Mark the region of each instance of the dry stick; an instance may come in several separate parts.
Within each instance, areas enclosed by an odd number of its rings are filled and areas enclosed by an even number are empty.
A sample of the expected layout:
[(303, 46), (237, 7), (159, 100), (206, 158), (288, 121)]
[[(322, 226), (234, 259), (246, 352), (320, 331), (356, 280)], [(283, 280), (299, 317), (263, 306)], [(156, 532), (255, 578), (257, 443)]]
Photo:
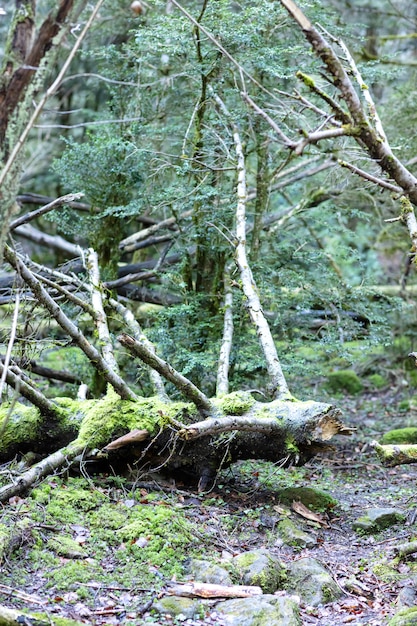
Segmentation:
[(42, 96), (25, 128), (17, 141), (15, 146), (10, 155), (0, 175), (0, 187), (2, 186), (15, 160), (23, 146), (36, 120), (50, 96), (54, 95), (58, 89), (64, 76), (94, 20), (104, 0), (98, 0), (91, 14), (62, 67), (56, 79)]
[(118, 338), (121, 344), (128, 349), (133, 354), (139, 357), (142, 361), (161, 374), (167, 380), (175, 385), (190, 401), (194, 403), (199, 410), (207, 412), (213, 412), (213, 406), (205, 395), (190, 381), (176, 370), (168, 363), (159, 357), (148, 348), (142, 341), (138, 341), (134, 338), (126, 334), (122, 334)]
[(232, 125), (237, 161), (237, 169), (238, 177), (237, 188), (236, 227), (236, 242), (235, 261), (240, 273), (243, 292), (247, 299), (247, 305), (251, 319), (256, 329), (259, 341), (265, 357), (270, 383), (271, 395), (276, 399), (284, 399), (290, 396), (289, 389), (283, 373), (269, 325), (263, 313), (255, 281), (250, 268), (246, 253), (246, 204), (247, 200), (245, 159), (242, 144), (237, 126), (231, 119), (231, 115), (223, 101), (215, 94), (215, 100)]
[(114, 355), (114, 351), (107, 322), (107, 317), (104, 309), (102, 297), (100, 289), (100, 276), (97, 253), (90, 247), (87, 253), (87, 259), (86, 268), (89, 274), (91, 290), (91, 303), (95, 313), (94, 319), (96, 326), (102, 354), (104, 359), (108, 365), (115, 373), (119, 374), (119, 368)]
[(345, 168), (363, 178), (371, 182), (396, 193), (402, 193), (402, 188), (386, 181), (373, 175), (350, 163), (340, 159), (337, 161), (340, 166)]
[(229, 377), (230, 354), (232, 346), (234, 325), (233, 327), (233, 297), (230, 276), (232, 263), (227, 263), (224, 272), (224, 320), (223, 333), (219, 357), (217, 374), (216, 395), (218, 397), (228, 393), (229, 389)]
[(38, 217), (43, 215), (60, 206), (64, 204), (67, 204), (79, 199), (84, 196), (84, 193), (75, 193), (71, 194), (68, 194), (54, 200), (49, 203), (22, 216), (11, 222), (9, 229), (12, 230)]
[(151, 235), (163, 228), (168, 228), (176, 225), (179, 219), (184, 219), (191, 216), (193, 212), (192, 210), (183, 213), (178, 216), (178, 218), (174, 216), (166, 219), (144, 229), (124, 239), (119, 243), (119, 247), (122, 251), (126, 252), (131, 251), (131, 247), (138, 242), (147, 239)]
[[(108, 302), (111, 307), (115, 309), (124, 320), (130, 331), (136, 340), (142, 342), (151, 352), (155, 352), (155, 347), (145, 336), (139, 324), (131, 311), (118, 301), (112, 298), (110, 298)], [(166, 392), (163, 380), (160, 374), (152, 368), (149, 368), (149, 377), (156, 395), (164, 402), (170, 402), (170, 399)]]
[(70, 257), (80, 257), (80, 246), (69, 242), (59, 235), (50, 235), (39, 230), (28, 224), (23, 225), (14, 228), (14, 234), (44, 246), (58, 250)]
[(241, 92), (241, 97), (253, 108), (255, 112), (259, 115), (267, 122), (280, 138), (284, 145), (289, 148), (293, 149), (297, 143), (288, 138), (285, 134), (274, 120), (269, 116), (267, 112), (257, 105), (247, 93)]
[(121, 398), (125, 399), (136, 400), (137, 397), (130, 389), (119, 375), (113, 371), (97, 349), (89, 342), (80, 330), (64, 313), (61, 308), (48, 293), (39, 281), (17, 255), (9, 246), (5, 246), (4, 254), (5, 258), (19, 274), (31, 289), (36, 298), (48, 311), (61, 327), (73, 340), (87, 356), (95, 368), (102, 374), (106, 381), (112, 385)]

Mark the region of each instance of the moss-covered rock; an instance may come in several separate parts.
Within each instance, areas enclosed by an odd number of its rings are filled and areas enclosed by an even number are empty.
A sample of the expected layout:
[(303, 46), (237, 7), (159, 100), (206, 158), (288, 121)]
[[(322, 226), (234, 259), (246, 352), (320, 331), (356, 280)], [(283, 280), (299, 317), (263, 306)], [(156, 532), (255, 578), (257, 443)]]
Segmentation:
[(310, 487), (288, 487), (276, 491), (276, 498), (283, 504), (290, 505), (294, 501), (300, 501), (307, 507), (315, 510), (321, 512), (334, 508), (337, 504), (337, 500), (328, 494), (318, 489)]
[(401, 522), (405, 520), (405, 514), (398, 509), (390, 508), (373, 508), (367, 510), (365, 514), (357, 519), (353, 524), (353, 528), (357, 531), (360, 531), (364, 533), (375, 533)]
[(287, 587), (290, 591), (298, 594), (305, 605), (316, 606), (329, 603), (341, 596), (342, 592), (329, 573), (319, 562), (312, 558), (304, 558), (291, 562), (288, 566), (288, 580)]
[(235, 557), (232, 562), (234, 572), (237, 576), (240, 583), (248, 585), (260, 586), (265, 593), (274, 593), (278, 588), (286, 579), (286, 567), (279, 561), (275, 555), (264, 549), (260, 549), (243, 553)]
[(389, 383), (387, 379), (381, 375), (377, 373), (370, 375), (367, 379), (371, 386), (375, 389), (381, 389), (388, 386)]
[(223, 585), (233, 585), (229, 572), (226, 569), (210, 561), (199, 559), (190, 559), (186, 565), (186, 571), (193, 579), (203, 583), (209, 583)]
[(226, 623), (229, 626), (299, 626), (302, 624), (299, 613), (299, 607), (297, 603), (293, 598), (270, 595), (264, 595), (259, 597), (253, 598), (227, 600), (216, 605), (216, 612), (222, 623)]
[(417, 444), (417, 427), (405, 427), (407, 428), (394, 429), (387, 432), (381, 437), (380, 442), (382, 445), (399, 444)]
[(348, 369), (344, 370), (339, 370), (329, 373), (327, 377), (326, 388), (331, 392), (335, 393), (346, 392), (353, 395), (360, 393), (363, 389), (363, 384), (357, 374), (352, 369)]
[(85, 558), (88, 556), (82, 546), (70, 537), (61, 535), (50, 539), (47, 544), (47, 548), (53, 551), (60, 556), (68, 558)]
[(287, 518), (278, 523), (276, 529), (281, 540), (287, 545), (299, 548), (311, 548), (315, 546), (317, 542), (316, 538), (297, 527), (291, 520)]
[(153, 603), (153, 609), (157, 612), (164, 615), (169, 615), (183, 620), (189, 618), (193, 618), (200, 613), (203, 607), (201, 601), (184, 597), (172, 596), (165, 596)]
[(401, 610), (397, 613), (388, 621), (387, 626), (417, 626), (417, 606), (412, 606), (414, 607), (406, 608)]

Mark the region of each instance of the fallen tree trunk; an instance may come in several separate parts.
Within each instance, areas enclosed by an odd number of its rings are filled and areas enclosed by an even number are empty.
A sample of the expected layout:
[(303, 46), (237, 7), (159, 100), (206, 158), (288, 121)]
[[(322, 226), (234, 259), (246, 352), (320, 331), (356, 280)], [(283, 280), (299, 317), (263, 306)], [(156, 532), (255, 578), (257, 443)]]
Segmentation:
[[(269, 403), (256, 402), (248, 392), (235, 392), (211, 401), (212, 407), (209, 416), (205, 411), (203, 420), (194, 403), (180, 402), (164, 402), (158, 397), (139, 398), (135, 401), (123, 400), (111, 389), (101, 400), (78, 401), (57, 399), (56, 422), (49, 422), (55, 449), (61, 444), (61, 448), (32, 467), (0, 490), (0, 502), (26, 490), (42, 478), (71, 463), (78, 454), (97, 461), (127, 466), (129, 462), (135, 461), (140, 469), (149, 472), (164, 467), (168, 470), (182, 470), (194, 477), (202, 490), (212, 483), (219, 469), (241, 459), (254, 458), (280, 462), (284, 465), (296, 464), (300, 465), (328, 447), (328, 441), (338, 434), (348, 435), (351, 431), (340, 420), (340, 410), (326, 403), (276, 400)], [(36, 407), (29, 408), (16, 403), (9, 416), (7, 406), (0, 407), (0, 418), (4, 425), (0, 445), (0, 460), (7, 460), (18, 451), (23, 453), (29, 450), (45, 454), (46, 445), (45, 424)], [(120, 438), (116, 446), (110, 444), (115, 438)]]

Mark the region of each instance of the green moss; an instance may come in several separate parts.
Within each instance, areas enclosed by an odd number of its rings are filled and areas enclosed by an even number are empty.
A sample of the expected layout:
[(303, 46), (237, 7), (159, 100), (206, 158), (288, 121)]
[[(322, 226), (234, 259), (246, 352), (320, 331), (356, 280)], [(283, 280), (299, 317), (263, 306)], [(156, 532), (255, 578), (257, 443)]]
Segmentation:
[(52, 538), (48, 541), (47, 547), (58, 555), (63, 556), (69, 558), (85, 558), (87, 555), (82, 547), (75, 541), (70, 537), (64, 535), (60, 535)]
[(328, 374), (326, 388), (331, 392), (347, 392), (351, 394), (355, 394), (360, 393), (363, 389), (363, 385), (357, 374), (352, 370), (346, 369), (348, 370), (339, 370)]
[(368, 377), (369, 382), (373, 387), (377, 389), (381, 389), (385, 387), (389, 384), (387, 380), (381, 375), (376, 373)]
[(315, 87), (315, 83), (314, 79), (310, 76), (299, 70), (299, 71), (296, 72), (296, 77), (300, 79), (308, 88), (313, 88)]
[(140, 398), (136, 401), (122, 400), (111, 388), (106, 395), (98, 401), (93, 402), (86, 411), (79, 432), (77, 442), (90, 448), (101, 448), (114, 438), (122, 435), (134, 429), (143, 429), (153, 433), (159, 426), (169, 422), (173, 418), (177, 417), (182, 411), (188, 409), (189, 405), (181, 402), (163, 403), (157, 397), (145, 398)]
[[(12, 447), (16, 446), (16, 444), (23, 444), (33, 442), (36, 438), (38, 432), (43, 418), (41, 417), (37, 408), (32, 406), (26, 406), (19, 403), (14, 406), (9, 416), (9, 405), (3, 403), (0, 407), (0, 426), (2, 433), (0, 443), (0, 453), (4, 453)], [(4, 431), (1, 425), (6, 424)]]
[(381, 444), (417, 444), (417, 427), (405, 427), (407, 428), (394, 429), (385, 433), (380, 440)]
[(82, 478), (75, 478), (64, 484), (56, 477), (53, 482), (42, 484), (32, 492), (31, 496), (34, 501), (44, 506), (47, 514), (50, 518), (51, 522), (57, 521), (63, 524), (70, 523), (77, 523), (80, 517), (80, 513), (94, 509), (107, 500), (105, 495), (93, 488)]
[(255, 401), (249, 392), (241, 391), (235, 391), (219, 399), (213, 401), (225, 415), (242, 415), (251, 409)]
[(328, 494), (315, 488), (307, 487), (290, 487), (278, 490), (276, 493), (278, 499), (281, 503), (290, 505), (294, 501), (300, 501), (307, 507), (319, 511), (324, 511), (333, 508), (337, 505), (337, 500), (336, 500)]
[(390, 583), (398, 581), (404, 578), (403, 574), (399, 573), (398, 568), (398, 563), (392, 562), (386, 563), (388, 562), (382, 563), (383, 562), (373, 565), (372, 569), (375, 575), (382, 581), (386, 583)]
[(416, 605), (411, 607), (403, 608), (397, 613), (387, 622), (387, 626), (415, 626), (417, 623), (417, 609)]
[(285, 448), (288, 453), (293, 454), (297, 454), (299, 453), (299, 449), (296, 443), (295, 444), (295, 439), (290, 435), (288, 435), (285, 440)]

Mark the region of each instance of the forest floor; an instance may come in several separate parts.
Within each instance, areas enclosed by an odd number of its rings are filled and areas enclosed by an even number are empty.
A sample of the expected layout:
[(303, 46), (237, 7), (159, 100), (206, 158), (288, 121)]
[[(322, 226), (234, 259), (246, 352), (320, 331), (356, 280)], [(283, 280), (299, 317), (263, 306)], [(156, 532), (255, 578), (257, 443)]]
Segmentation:
[[(417, 415), (412, 409), (400, 412), (400, 395), (386, 391), (337, 398), (334, 403), (342, 408), (345, 423), (357, 429), (352, 437), (337, 439), (334, 451), (325, 457), (317, 457), (304, 467), (283, 469), (270, 463), (254, 461), (240, 463), (222, 472), (215, 488), (209, 494), (201, 494), (184, 483), (164, 480), (160, 477), (148, 480), (140, 476), (92, 475), (85, 466), (82, 475), (51, 477), (26, 496), (13, 498), (4, 506), (0, 520), (4, 528), (13, 528), (12, 539), (3, 559), (0, 575), (0, 605), (32, 611), (47, 611), (52, 619), (60, 616), (99, 626), (105, 624), (215, 624), (222, 626), (214, 611), (201, 618), (163, 617), (152, 612), (152, 602), (162, 591), (167, 580), (184, 578), (183, 562), (187, 556), (216, 560), (260, 547), (275, 551), (283, 563), (310, 555), (326, 566), (344, 593), (337, 602), (317, 607), (301, 607), (302, 624), (328, 626), (346, 624), (377, 626), (387, 624), (390, 616), (400, 609), (399, 596), (416, 587), (417, 561), (412, 556), (402, 562), (394, 561), (394, 547), (417, 537), (415, 521), (417, 464), (383, 469), (369, 443), (391, 428), (414, 425)], [(339, 502), (327, 515), (327, 527), (305, 519), (290, 509), (284, 511), (276, 497), (277, 487), (290, 486), (313, 486), (332, 495)], [(372, 507), (394, 507), (404, 512), (407, 520), (376, 534), (358, 534), (351, 524)], [(278, 543), (274, 525), (284, 513), (302, 529), (317, 538), (314, 548), (292, 548)]]

